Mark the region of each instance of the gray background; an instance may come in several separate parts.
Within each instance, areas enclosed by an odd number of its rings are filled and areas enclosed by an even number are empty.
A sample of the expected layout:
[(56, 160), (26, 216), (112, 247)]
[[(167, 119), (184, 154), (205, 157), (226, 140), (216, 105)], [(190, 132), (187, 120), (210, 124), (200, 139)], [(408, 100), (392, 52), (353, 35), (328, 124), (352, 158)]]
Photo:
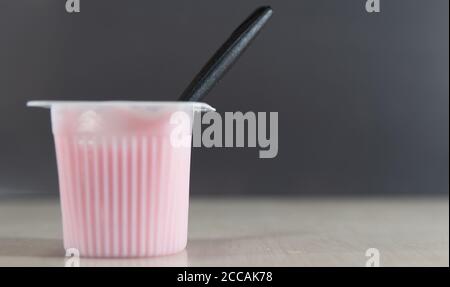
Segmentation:
[(189, 1), (81, 0), (81, 14), (66, 14), (63, 0), (0, 0), (0, 193), (57, 193), (56, 165), (48, 111), (25, 108), (25, 102), (32, 99), (123, 100), (172, 100), (176, 98), (207, 59), (230, 33), (257, 5), (271, 4), (275, 12), (268, 26), (231, 71), (208, 97), (208, 102), (220, 111), (279, 111), (279, 153), (276, 159), (259, 159), (257, 149), (194, 149), (192, 156), (191, 192), (195, 194), (307, 194), (312, 195), (335, 194), (448, 194), (449, 150), (449, 0), (381, 0), (382, 10), (381, 14), (366, 14), (363, 0), (217, 1), (203, 0)]

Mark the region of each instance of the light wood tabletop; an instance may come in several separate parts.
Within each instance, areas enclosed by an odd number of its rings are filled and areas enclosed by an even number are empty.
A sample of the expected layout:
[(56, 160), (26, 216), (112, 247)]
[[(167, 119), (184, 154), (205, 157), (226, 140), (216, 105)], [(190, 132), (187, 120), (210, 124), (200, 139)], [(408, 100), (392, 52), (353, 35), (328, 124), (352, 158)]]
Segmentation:
[[(428, 198), (424, 197), (368, 198), (308, 198), (296, 197), (274, 198), (260, 197), (248, 198), (190, 198), (189, 239), (187, 250), (174, 255), (143, 259), (100, 259), (80, 258), (79, 266), (365, 266), (368, 259), (366, 252), (370, 247), (379, 251), (380, 266), (449, 266), (449, 198), (445, 196)], [(0, 266), (58, 266), (75, 265), (65, 257), (62, 242), (62, 230), (58, 198), (48, 197), (4, 197), (0, 198)]]

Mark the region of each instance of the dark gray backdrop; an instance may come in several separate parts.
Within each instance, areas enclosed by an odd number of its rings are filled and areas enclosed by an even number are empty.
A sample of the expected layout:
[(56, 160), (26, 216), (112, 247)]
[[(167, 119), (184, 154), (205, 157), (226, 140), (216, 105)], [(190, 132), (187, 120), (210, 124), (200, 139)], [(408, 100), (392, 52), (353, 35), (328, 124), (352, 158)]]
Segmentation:
[(64, 0), (0, 0), (0, 193), (57, 192), (57, 173), (48, 111), (25, 108), (25, 102), (32, 99), (123, 100), (172, 100), (176, 98), (207, 59), (243, 18), (258, 5), (271, 4), (275, 11), (270, 23), (238, 63), (208, 97), (208, 102), (220, 111), (279, 111), (279, 153), (276, 159), (259, 159), (256, 149), (195, 149), (192, 155), (191, 191), (195, 194), (397, 194), (404, 193), (425, 194), (448, 193), (449, 151), (449, 0), (381, 0), (382, 11), (378, 14), (366, 14), (364, 7), (365, 0), (216, 1), (204, 0), (187, 1), (81, 0), (81, 14), (70, 15), (65, 12)]

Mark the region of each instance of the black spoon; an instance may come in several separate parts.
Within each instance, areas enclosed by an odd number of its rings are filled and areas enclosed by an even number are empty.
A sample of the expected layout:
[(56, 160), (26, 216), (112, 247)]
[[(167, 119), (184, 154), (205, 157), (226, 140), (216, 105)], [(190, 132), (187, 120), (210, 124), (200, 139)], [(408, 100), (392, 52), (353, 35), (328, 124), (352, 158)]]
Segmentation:
[(200, 71), (189, 85), (180, 96), (179, 101), (201, 101), (204, 97), (211, 89), (224, 75), (249, 45), (271, 16), (273, 12), (270, 7), (260, 7), (253, 12), (231, 35), (227, 40), (216, 52)]

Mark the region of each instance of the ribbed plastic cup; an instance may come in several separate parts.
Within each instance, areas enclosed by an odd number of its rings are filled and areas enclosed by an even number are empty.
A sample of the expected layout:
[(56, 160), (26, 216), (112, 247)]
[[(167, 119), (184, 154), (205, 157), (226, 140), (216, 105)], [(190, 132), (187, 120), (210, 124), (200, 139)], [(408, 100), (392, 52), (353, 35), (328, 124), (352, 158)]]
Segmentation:
[(215, 110), (207, 104), (195, 102), (93, 102), (31, 101), (28, 106), (51, 108), (51, 118), (56, 150), (65, 249), (76, 248), (81, 256), (90, 257), (146, 257), (172, 254), (184, 249), (187, 242), (190, 161), (193, 114), (198, 111)]

